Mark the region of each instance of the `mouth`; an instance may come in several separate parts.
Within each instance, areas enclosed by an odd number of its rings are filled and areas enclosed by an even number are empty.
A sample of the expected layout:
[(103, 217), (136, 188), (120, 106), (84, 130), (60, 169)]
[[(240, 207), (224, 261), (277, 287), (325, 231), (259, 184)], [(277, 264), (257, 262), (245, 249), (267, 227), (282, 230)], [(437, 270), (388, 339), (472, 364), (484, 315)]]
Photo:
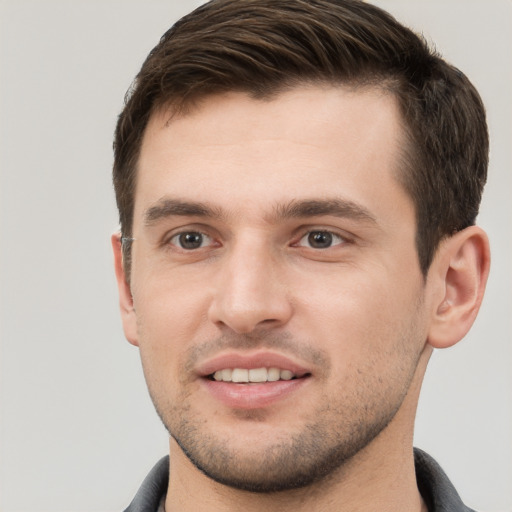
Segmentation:
[(292, 359), (283, 355), (270, 352), (261, 352), (250, 354), (241, 354), (237, 353), (223, 354), (204, 363), (199, 370), (200, 379), (211, 398), (220, 402), (231, 409), (261, 409), (289, 398), (310, 381), (312, 376), (312, 372)]
[(218, 382), (226, 382), (242, 384), (251, 384), (249, 383), (259, 384), (269, 382), (288, 381), (300, 378), (305, 378), (311, 375), (307, 372), (303, 374), (297, 374), (288, 369), (283, 369), (275, 367), (262, 367), (258, 368), (225, 368), (217, 371), (207, 376), (208, 379)]

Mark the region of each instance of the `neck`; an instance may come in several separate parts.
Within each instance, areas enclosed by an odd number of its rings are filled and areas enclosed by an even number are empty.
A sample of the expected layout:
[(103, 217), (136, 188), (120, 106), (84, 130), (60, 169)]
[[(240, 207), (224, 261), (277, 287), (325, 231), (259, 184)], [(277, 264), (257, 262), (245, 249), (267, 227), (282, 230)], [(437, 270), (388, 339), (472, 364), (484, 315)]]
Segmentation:
[(373, 441), (329, 477), (306, 488), (267, 494), (242, 491), (219, 484), (203, 474), (192, 464), (172, 438), (170, 442), (170, 454), (171, 464), (169, 485), (165, 508), (166, 512), (208, 512), (213, 509), (219, 512), (232, 512), (242, 510), (249, 512), (258, 512), (267, 508), (277, 512), (293, 510), (299, 512), (314, 510), (318, 512), (334, 511), (339, 512), (372, 512), (377, 509), (382, 512), (427, 512), (417, 487), (412, 444), (414, 420), (421, 382), (431, 351), (427, 348), (422, 356), (409, 391), (394, 419)]

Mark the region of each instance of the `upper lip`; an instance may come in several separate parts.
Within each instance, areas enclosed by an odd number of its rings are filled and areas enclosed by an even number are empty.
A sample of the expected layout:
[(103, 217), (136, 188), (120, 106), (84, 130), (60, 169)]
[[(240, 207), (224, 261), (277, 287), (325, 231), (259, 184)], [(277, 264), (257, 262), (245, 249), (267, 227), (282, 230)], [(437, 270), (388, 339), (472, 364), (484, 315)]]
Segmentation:
[(253, 353), (228, 352), (217, 355), (198, 365), (197, 372), (201, 377), (209, 376), (217, 371), (229, 368), (255, 369), (256, 368), (277, 368), (291, 371), (295, 376), (300, 377), (311, 373), (310, 369), (296, 362), (291, 358), (279, 353), (268, 351), (260, 351)]

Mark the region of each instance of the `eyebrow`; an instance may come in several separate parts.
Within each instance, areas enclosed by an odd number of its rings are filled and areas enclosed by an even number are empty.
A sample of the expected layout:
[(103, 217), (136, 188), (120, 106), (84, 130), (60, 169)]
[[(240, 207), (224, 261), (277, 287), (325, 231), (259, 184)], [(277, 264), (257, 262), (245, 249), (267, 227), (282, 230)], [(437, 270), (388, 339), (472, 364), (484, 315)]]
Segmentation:
[[(272, 214), (266, 217), (267, 222), (273, 223), (283, 220), (295, 218), (305, 218), (323, 216), (332, 216), (356, 220), (373, 224), (377, 224), (375, 217), (363, 206), (349, 200), (336, 198), (318, 199), (293, 200), (286, 204), (279, 204), (274, 207)], [(143, 216), (145, 225), (150, 226), (163, 219), (175, 216), (223, 219), (226, 215), (221, 208), (213, 207), (205, 203), (188, 201), (172, 198), (162, 198), (155, 204), (147, 209)]]
[(337, 198), (327, 199), (293, 200), (285, 205), (280, 205), (276, 206), (274, 214), (275, 219), (303, 218), (319, 216), (332, 216), (366, 222), (373, 224), (377, 224), (376, 218), (371, 214), (369, 210), (359, 204), (349, 200)]
[(162, 198), (157, 203), (146, 210), (143, 216), (145, 225), (150, 226), (162, 219), (174, 216), (200, 217), (207, 218), (215, 218), (220, 219), (223, 215), (220, 209), (214, 208), (202, 203), (197, 202), (185, 201), (178, 199)]

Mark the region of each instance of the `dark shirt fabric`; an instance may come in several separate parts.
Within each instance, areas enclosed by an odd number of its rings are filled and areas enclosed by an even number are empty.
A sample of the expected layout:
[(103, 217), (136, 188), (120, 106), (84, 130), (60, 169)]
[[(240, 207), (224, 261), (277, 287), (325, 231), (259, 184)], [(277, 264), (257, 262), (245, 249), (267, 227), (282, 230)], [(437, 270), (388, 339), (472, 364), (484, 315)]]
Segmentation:
[[(476, 512), (464, 505), (455, 489), (442, 469), (433, 458), (424, 452), (415, 448), (414, 450), (416, 474), (419, 490), (430, 512)], [(158, 462), (145, 479), (132, 502), (124, 512), (158, 512), (166, 493), (169, 475), (169, 456), (163, 458)]]

